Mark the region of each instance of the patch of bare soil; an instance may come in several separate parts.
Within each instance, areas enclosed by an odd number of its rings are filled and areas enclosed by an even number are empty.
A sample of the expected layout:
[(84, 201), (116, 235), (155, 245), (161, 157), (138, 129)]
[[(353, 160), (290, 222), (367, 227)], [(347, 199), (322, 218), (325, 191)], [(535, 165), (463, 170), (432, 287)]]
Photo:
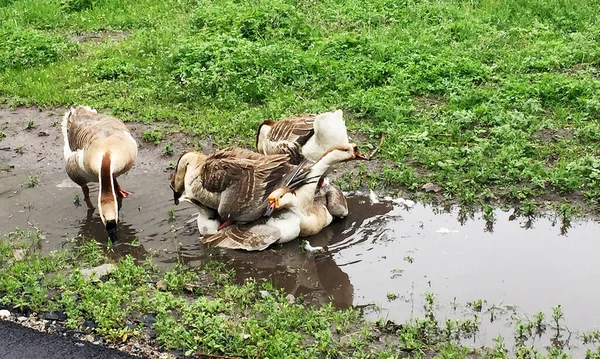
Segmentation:
[[(0, 108), (0, 130), (5, 135), (0, 140), (0, 171), (7, 171), (14, 169), (20, 169), (35, 172), (55, 173), (64, 171), (63, 139), (61, 126), (62, 118), (67, 109), (56, 109), (48, 111), (42, 111), (36, 108), (27, 108), (21, 107), (14, 109)], [(158, 128), (162, 131), (168, 131), (168, 127), (161, 123), (156, 123), (151, 125), (131, 122), (125, 123), (139, 144), (138, 158), (130, 173), (151, 173), (168, 172), (171, 162), (175, 162), (178, 155), (185, 150), (206, 148), (212, 151), (212, 144), (207, 141), (201, 141), (193, 136), (177, 132), (168, 133), (158, 145), (143, 140), (142, 136), (145, 131)], [(172, 148), (172, 155), (166, 155), (164, 146), (168, 142)]]
[(565, 128), (556, 130), (552, 129), (545, 129), (536, 131), (533, 135), (535, 139), (541, 142), (557, 142), (562, 139), (569, 139), (573, 137), (575, 132), (574, 128)]
[(123, 31), (100, 31), (98, 32), (90, 32), (78, 34), (72, 36), (72, 40), (78, 42), (94, 42), (99, 43), (105, 41), (121, 41), (125, 39), (130, 33)]

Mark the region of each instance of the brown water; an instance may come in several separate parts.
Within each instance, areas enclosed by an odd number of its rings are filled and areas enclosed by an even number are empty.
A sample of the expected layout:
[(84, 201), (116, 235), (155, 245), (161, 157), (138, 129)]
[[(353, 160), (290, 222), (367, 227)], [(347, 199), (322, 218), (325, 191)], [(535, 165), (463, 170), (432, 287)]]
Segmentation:
[[(430, 292), (436, 295), (438, 319), (460, 317), (469, 311), (464, 304), (479, 299), (485, 300), (482, 328), (473, 345), (493, 344), (492, 339), (501, 334), (508, 340), (513, 336), (510, 313), (531, 317), (541, 309), (549, 319), (554, 305), (561, 304), (570, 331), (594, 330), (600, 321), (599, 285), (600, 267), (596, 265), (600, 246), (600, 225), (590, 220), (573, 221), (567, 228), (550, 216), (533, 219), (515, 217), (511, 211), (495, 210), (496, 222), (491, 226), (477, 213), (465, 218), (456, 207), (446, 211), (418, 204), (410, 208), (388, 200), (375, 203), (368, 197), (359, 195), (349, 197), (350, 214), (346, 219), (338, 220), (310, 240), (312, 246), (326, 246), (326, 253), (302, 252), (297, 241), (258, 252), (250, 252), (209, 249), (199, 243), (194, 209), (186, 205), (174, 206), (168, 183), (169, 171), (165, 170), (171, 158), (164, 158), (153, 145), (141, 145), (139, 165), (120, 179), (121, 187), (134, 193), (123, 201), (118, 229), (120, 238), (114, 249), (117, 255), (131, 254), (140, 260), (150, 255), (160, 267), (167, 268), (180, 261), (199, 266), (211, 259), (218, 259), (235, 269), (240, 280), (250, 277), (269, 280), (289, 293), (303, 296), (313, 304), (332, 302), (339, 307), (374, 304), (379, 308), (368, 313), (373, 318), (383, 317), (400, 322), (423, 315), (424, 295)], [(0, 143), (0, 166), (11, 171), (0, 171), (0, 234), (18, 228), (36, 227), (46, 236), (42, 246), (45, 251), (59, 249), (64, 242), (78, 236), (106, 242), (106, 233), (97, 213), (88, 213), (84, 205), (77, 208), (73, 198), (82, 191), (70, 181), (62, 168), (60, 132), (50, 124), (57, 119), (53, 114), (46, 123), (38, 119), (39, 126), (50, 132), (42, 150), (35, 142), (37, 132), (16, 131)], [(7, 124), (20, 129), (34, 113), (21, 114)], [(38, 175), (39, 185), (33, 188), (24, 187), (30, 172)], [(25, 146), (24, 154), (14, 152), (15, 146)], [(496, 320), (490, 322), (491, 307), (495, 307)], [(388, 300), (388, 293), (398, 294), (398, 299)], [(169, 219), (169, 209), (174, 209), (174, 219)]]

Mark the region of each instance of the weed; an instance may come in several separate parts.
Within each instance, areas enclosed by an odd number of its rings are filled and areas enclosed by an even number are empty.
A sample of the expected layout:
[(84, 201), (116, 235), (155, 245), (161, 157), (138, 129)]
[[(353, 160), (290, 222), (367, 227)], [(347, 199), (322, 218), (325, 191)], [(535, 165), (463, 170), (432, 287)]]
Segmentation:
[(6, 134), (2, 131), (0, 131), (0, 140), (4, 139), (6, 136)]
[(169, 221), (173, 221), (175, 218), (175, 213), (173, 209), (169, 209), (167, 213), (168, 217), (168, 219)]
[(397, 299), (398, 299), (399, 296), (397, 294), (389, 292), (386, 296), (387, 296), (388, 301), (393, 301)]
[(73, 199), (73, 203), (76, 207), (80, 207), (81, 206), (81, 202), (80, 195), (78, 194), (76, 194)]
[(25, 129), (28, 130), (34, 129), (36, 127), (34, 121), (29, 121)]
[(16, 153), (21, 155), (24, 154), (24, 147), (22, 146), (20, 146), (16, 148), (15, 151)]
[(164, 139), (164, 135), (161, 131), (154, 129), (150, 130), (146, 130), (142, 135), (142, 138), (144, 141), (151, 142), (157, 145)]
[(32, 188), (36, 187), (39, 183), (38, 175), (30, 172), (28, 175), (27, 181), (25, 182), (25, 186), (28, 188)]
[(172, 145), (170, 142), (166, 144), (163, 150), (163, 154), (166, 156), (172, 156), (174, 152)]

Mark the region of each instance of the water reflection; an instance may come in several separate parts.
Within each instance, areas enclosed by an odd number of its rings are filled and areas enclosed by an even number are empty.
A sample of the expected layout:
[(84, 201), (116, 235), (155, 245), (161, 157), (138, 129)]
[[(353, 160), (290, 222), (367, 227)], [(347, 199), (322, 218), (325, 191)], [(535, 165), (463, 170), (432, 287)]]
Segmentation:
[[(439, 298), (442, 313), (451, 317), (457, 315), (447, 304), (455, 299), (460, 303), (481, 299), (494, 303), (517, 305), (527, 314), (562, 304), (571, 327), (588, 329), (600, 322), (600, 304), (593, 300), (600, 292), (594, 284), (600, 273), (600, 267), (592, 266), (600, 249), (600, 226), (592, 221), (568, 221), (556, 216), (528, 217), (517, 211), (496, 209), (485, 213), (457, 207), (434, 208), (418, 204), (411, 208), (389, 201), (371, 202), (368, 197), (355, 196), (348, 198), (350, 213), (347, 218), (335, 221), (318, 235), (308, 238), (312, 245), (325, 247), (324, 253), (302, 252), (298, 241), (256, 252), (210, 249), (199, 243), (193, 206), (173, 206), (169, 186), (156, 186), (156, 174), (140, 174), (123, 180), (123, 186), (135, 190), (134, 194), (124, 201), (118, 226), (119, 240), (113, 247), (115, 258), (130, 254), (140, 261), (150, 256), (160, 269), (169, 269), (176, 261), (199, 267), (211, 260), (222, 260), (228, 268), (235, 269), (240, 283), (249, 277), (268, 281), (290, 293), (315, 304), (332, 303), (340, 308), (374, 303), (382, 308), (381, 315), (400, 322), (422, 314), (419, 310), (424, 293), (431, 292)], [(24, 173), (0, 174), (0, 233), (7, 233), (18, 227), (24, 229), (33, 224), (46, 235), (42, 248), (47, 251), (59, 248), (64, 241), (75, 237), (82, 242), (94, 238), (104, 245), (107, 241), (106, 232), (97, 212), (89, 215), (84, 207), (74, 207), (73, 197), (81, 192), (80, 188), (56, 187), (66, 180), (64, 173), (42, 176), (38, 188), (22, 188), (28, 176)], [(388, 301), (388, 293), (396, 294), (399, 299)], [(173, 217), (167, 214), (173, 208)]]

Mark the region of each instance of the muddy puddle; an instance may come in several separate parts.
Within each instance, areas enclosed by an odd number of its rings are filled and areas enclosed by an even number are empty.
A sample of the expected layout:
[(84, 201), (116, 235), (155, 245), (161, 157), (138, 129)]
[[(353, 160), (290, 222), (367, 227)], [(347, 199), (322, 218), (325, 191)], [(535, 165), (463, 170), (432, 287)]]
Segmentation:
[[(595, 329), (600, 321), (599, 287), (600, 267), (596, 265), (600, 246), (600, 226), (592, 220), (573, 221), (568, 228), (551, 216), (532, 219), (517, 217), (511, 211), (495, 210), (495, 224), (487, 223), (479, 212), (465, 218), (457, 208), (442, 210), (418, 204), (408, 207), (392, 200), (375, 200), (359, 194), (349, 197), (350, 216), (342, 220), (338, 220), (310, 240), (311, 246), (325, 246), (324, 253), (303, 252), (295, 242), (254, 253), (209, 249), (199, 244), (194, 209), (188, 205), (173, 206), (168, 182), (170, 158), (162, 155), (160, 148), (140, 141), (140, 163), (119, 181), (123, 188), (134, 193), (123, 202), (119, 227), (120, 241), (113, 247), (117, 256), (128, 254), (142, 260), (151, 254), (158, 267), (168, 268), (179, 260), (192, 265), (201, 265), (211, 259), (218, 259), (235, 269), (240, 282), (249, 277), (269, 280), (293, 295), (302, 295), (311, 303), (320, 304), (332, 302), (339, 307), (368, 306), (366, 312), (373, 320), (382, 317), (400, 322), (423, 316), (426, 292), (436, 296), (436, 314), (439, 321), (473, 315), (469, 302), (483, 300), (480, 332), (468, 344), (473, 346), (492, 345), (494, 338), (501, 334), (509, 344), (514, 336), (514, 315), (532, 318), (539, 310), (544, 312), (549, 323), (554, 305), (561, 304), (568, 327), (573, 333), (571, 350), (576, 354), (585, 348), (575, 340), (576, 333)], [(37, 228), (44, 234), (43, 249), (47, 251), (57, 249), (73, 238), (95, 238), (105, 244), (106, 234), (97, 212), (89, 214), (84, 205), (78, 207), (74, 197), (81, 194), (80, 188), (71, 183), (63, 169), (60, 128), (51, 125), (60, 119), (60, 112), (49, 114), (31, 110), (20, 110), (15, 113), (4, 111), (0, 122), (7, 137), (0, 141), (0, 231), (3, 235), (17, 228)], [(33, 117), (40, 128), (33, 130), (22, 130)], [(551, 339), (549, 334), (534, 345), (547, 346)], [(34, 187), (28, 187), (32, 174), (39, 183)], [(190, 143), (174, 143), (177, 152)], [(14, 150), (23, 145), (22, 154)], [(41, 137), (39, 131), (48, 132)]]

